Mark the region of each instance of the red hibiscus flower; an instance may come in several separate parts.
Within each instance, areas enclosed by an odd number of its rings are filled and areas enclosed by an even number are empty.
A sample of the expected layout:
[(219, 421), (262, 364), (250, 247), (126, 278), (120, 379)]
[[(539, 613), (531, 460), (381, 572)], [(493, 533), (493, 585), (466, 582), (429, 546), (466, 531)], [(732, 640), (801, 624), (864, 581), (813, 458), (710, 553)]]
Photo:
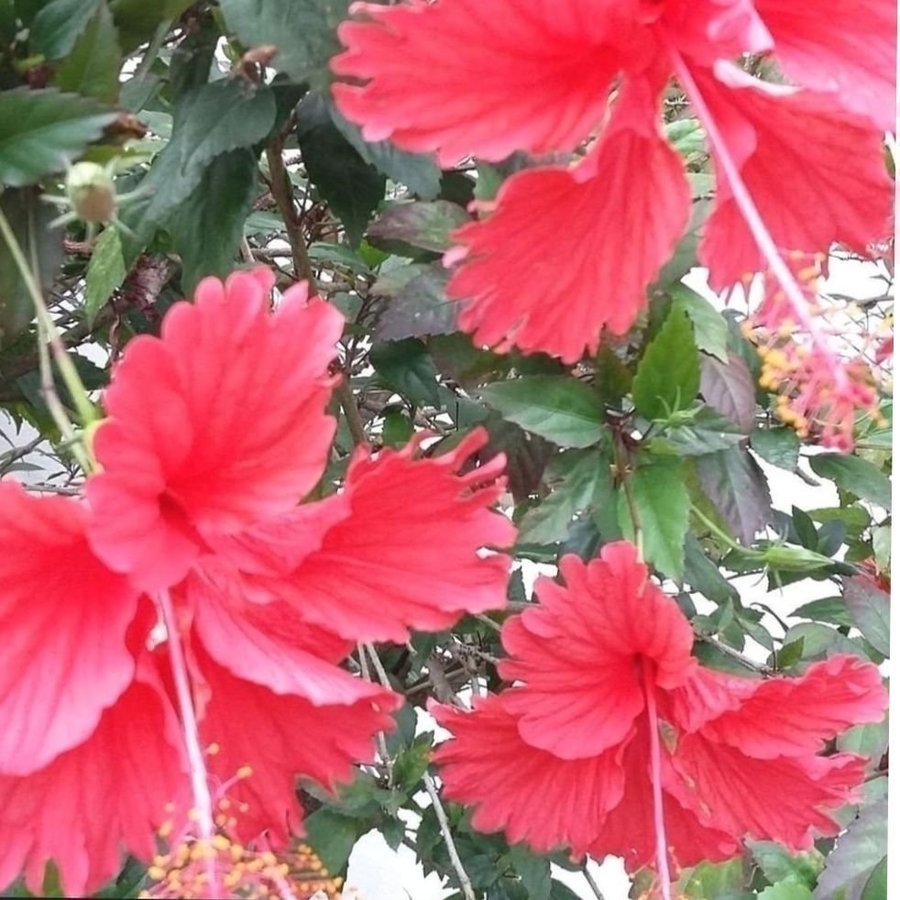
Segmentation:
[[(161, 337), (139, 336), (126, 349), (105, 398), (110, 417), (97, 432), (94, 451), (102, 469), (87, 480), (86, 499), (29, 496), (19, 485), (0, 483), (0, 616), (8, 645), (0, 671), (0, 705), (5, 725), (0, 744), (0, 835), (8, 849), (0, 869), (0, 886), (25, 870), (29, 886), (38, 891), (46, 861), (56, 861), (66, 893), (84, 895), (117, 872), (121, 847), (146, 860), (154, 849), (153, 830), (210, 843), (223, 820), (230, 838), (279, 850), (303, 825), (294, 780), (303, 775), (329, 788), (351, 777), (354, 764), (373, 761), (375, 734), (391, 729), (400, 697), (340, 667), (357, 641), (405, 640), (410, 629), (446, 628), (464, 614), (505, 604), (506, 558), (485, 550), (511, 545), (515, 531), (507, 519), (489, 509), (504, 488), (502, 456), (461, 475), (462, 467), (487, 438), (477, 431), (444, 456), (423, 456), (419, 438), (402, 450), (354, 457), (342, 493), (313, 503), (297, 505), (323, 475), (335, 422), (324, 412), (335, 379), (327, 374), (343, 324), (339, 313), (298, 286), (289, 290), (273, 313), (268, 304), (272, 274), (258, 270), (200, 283), (195, 304), (177, 303), (164, 320)], [(212, 862), (204, 873), (211, 891), (225, 883)], [(189, 796), (194, 808), (191, 822), (184, 818)]]
[[(470, 154), (497, 161), (517, 149), (536, 154), (572, 150), (603, 125), (597, 145), (574, 168), (540, 166), (510, 177), (483, 219), (459, 230), (447, 261), (463, 259), (448, 286), (448, 294), (464, 302), (461, 324), (483, 343), (553, 353), (569, 363), (596, 349), (601, 328), (624, 334), (646, 301), (646, 289), (674, 248), (688, 220), (689, 193), (680, 161), (663, 139), (658, 96), (674, 73), (707, 133), (718, 180), (717, 205), (707, 227), (700, 257), (717, 284), (732, 283), (746, 273), (772, 270), (795, 305), (805, 302), (782, 261), (783, 251), (825, 252), (834, 240), (861, 250), (882, 236), (891, 208), (892, 185), (882, 162), (881, 133), (893, 121), (895, 8), (889, 0), (839, 1), (832, 17), (830, 3), (795, 4), (780, 0), (574, 0), (538, 7), (526, 0), (503, 0), (488, 7), (476, 0), (415, 1), (398, 5), (355, 4), (362, 21), (345, 22), (338, 33), (347, 49), (333, 60), (333, 71), (353, 81), (333, 86), (337, 106), (371, 141), (388, 138), (407, 150), (435, 151), (444, 165)], [(741, 54), (771, 52), (799, 89), (776, 86), (742, 76), (729, 61)], [(845, 158), (857, 161), (848, 175)]]
[(692, 629), (676, 603), (652, 584), (632, 545), (622, 542), (605, 546), (599, 559), (586, 564), (571, 555), (560, 562), (565, 585), (545, 579), (538, 584), (539, 605), (506, 621), (502, 639), (509, 656), (499, 669), (515, 686), (476, 704), (474, 713), (436, 706), (437, 719), (455, 735), (436, 752), (447, 797), (476, 807), (472, 825), (483, 830), (505, 830), (510, 841), (525, 840), (540, 851), (566, 845), (576, 854), (623, 856), (630, 871), (654, 864), (667, 888), (670, 868), (726, 859), (737, 853), (743, 837), (774, 840), (793, 850), (810, 849), (815, 835), (835, 835), (840, 829), (829, 812), (852, 800), (864, 774), (864, 760), (851, 754), (817, 755), (826, 741), (853, 724), (880, 720), (888, 701), (876, 666), (842, 655), (813, 665), (800, 678), (743, 679), (702, 668), (691, 655)]

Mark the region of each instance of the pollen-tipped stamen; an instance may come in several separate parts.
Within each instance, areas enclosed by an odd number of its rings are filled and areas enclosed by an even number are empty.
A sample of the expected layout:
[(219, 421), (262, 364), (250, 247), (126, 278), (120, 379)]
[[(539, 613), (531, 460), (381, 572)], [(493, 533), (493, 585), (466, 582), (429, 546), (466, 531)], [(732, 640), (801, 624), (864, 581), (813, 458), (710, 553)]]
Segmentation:
[(712, 113), (681, 54), (674, 47), (669, 47), (669, 54), (677, 76), (688, 96), (705, 130), (717, 164), (729, 185), (732, 195), (743, 218), (766, 262), (772, 275), (781, 286), (797, 325), (808, 333), (813, 346), (822, 350), (822, 358), (828, 364), (829, 374), (840, 392), (848, 387), (848, 375), (830, 352), (827, 339), (799, 284), (793, 275), (762, 217)]
[[(176, 617), (168, 590), (162, 590), (157, 596), (157, 603), (167, 634), (168, 650), (190, 773), (195, 815), (200, 839), (211, 843), (216, 831), (212, 798), (209, 786), (208, 773), (200, 740), (199, 729), (194, 709), (189, 676)], [(216, 897), (219, 886), (216, 868), (211, 859), (207, 859), (205, 868), (212, 895)]]

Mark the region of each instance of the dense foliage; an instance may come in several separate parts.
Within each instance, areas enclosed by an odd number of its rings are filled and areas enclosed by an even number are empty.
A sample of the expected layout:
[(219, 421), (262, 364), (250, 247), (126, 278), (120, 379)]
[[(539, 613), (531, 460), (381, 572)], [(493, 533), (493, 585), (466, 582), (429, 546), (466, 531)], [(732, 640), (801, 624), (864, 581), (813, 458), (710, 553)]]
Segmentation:
[[(351, 15), (345, 0), (0, 0), (0, 435), (0, 615), (7, 646), (0, 668), (0, 879), (5, 895), (336, 896), (356, 839), (376, 828), (393, 849), (405, 844), (463, 900), (566, 900), (576, 895), (555, 876), (609, 854), (624, 858), (637, 897), (875, 900), (886, 896), (887, 728), (880, 665), (889, 657), (892, 243), (888, 232), (893, 166), (884, 148), (883, 70), (893, 67), (892, 3), (808, 3), (800, 23), (820, 44), (802, 49), (778, 0), (632, 5), (604, 31), (605, 4), (567, 0), (547, 23), (514, 0), (485, 22), (487, 0), (371, 5)], [(822, 505), (800, 509), (784, 484), (827, 487)], [(831, 287), (828, 272), (860, 272), (857, 297)], [(701, 27), (715, 7), (729, 8), (733, 28)], [(871, 43), (867, 64), (837, 32)], [(671, 66), (651, 64), (656, 39), (671, 50)], [(755, 6), (774, 39), (775, 56), (757, 28)], [(701, 287), (700, 264), (728, 304)], [(762, 218), (748, 223), (744, 183)]]

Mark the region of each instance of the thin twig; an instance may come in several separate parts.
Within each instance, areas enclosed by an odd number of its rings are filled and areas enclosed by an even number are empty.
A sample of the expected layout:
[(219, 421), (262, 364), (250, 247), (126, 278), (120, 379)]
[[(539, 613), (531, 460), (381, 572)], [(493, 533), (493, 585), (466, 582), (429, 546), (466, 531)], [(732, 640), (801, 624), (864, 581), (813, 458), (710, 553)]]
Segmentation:
[[(387, 772), (388, 784), (392, 783), (393, 777), (392, 762), (387, 747), (385, 732), (379, 731), (376, 736), (378, 751)], [(363, 643), (358, 643), (357, 648), (360, 664), (361, 673), (367, 681), (373, 681), (367, 659), (367, 649), (374, 661), (377, 657), (373, 648)], [(379, 673), (379, 678), (384, 671), (379, 659), (376, 669)], [(383, 686), (391, 690), (389, 682), (385, 672)]]
[(364, 444), (369, 443), (361, 416), (350, 386), (349, 378), (346, 374), (343, 379), (339, 382), (334, 392), (339, 401), (345, 416), (349, 432), (355, 444)]
[(764, 664), (754, 662), (746, 657), (738, 651), (709, 634), (702, 631), (695, 626), (694, 631), (695, 636), (700, 640), (709, 644), (744, 667), (759, 674), (767, 676), (772, 675), (774, 670), (770, 667)]
[(604, 896), (592, 875), (589, 871), (587, 862), (586, 860), (582, 867), (582, 873), (597, 900), (605, 900)]
[(447, 848), (451, 864), (456, 874), (465, 900), (476, 900), (471, 882), (464, 868), (458, 853), (450, 828), (446, 813), (441, 803), (435, 783), (429, 773), (426, 772), (423, 777), (423, 783), (432, 803), (439, 825), (442, 837)]
[(283, 138), (279, 136), (266, 148), (266, 156), (270, 172), (272, 193), (285, 224), (293, 259), (296, 277), (308, 281), (312, 293), (315, 287), (315, 279), (301, 223), (294, 204), (292, 187), (283, 158)]

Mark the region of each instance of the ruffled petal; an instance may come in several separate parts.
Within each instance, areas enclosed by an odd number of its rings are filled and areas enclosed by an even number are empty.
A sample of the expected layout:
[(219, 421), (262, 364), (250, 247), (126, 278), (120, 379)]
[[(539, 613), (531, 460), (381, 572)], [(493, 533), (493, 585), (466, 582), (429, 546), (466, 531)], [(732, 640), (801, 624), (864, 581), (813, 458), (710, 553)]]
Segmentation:
[(816, 91), (830, 93), (845, 110), (869, 118), (882, 132), (896, 129), (896, 101), (895, 97), (897, 12), (896, 4), (887, 0), (808, 0), (799, 3), (792, 0), (756, 0), (756, 6), (776, 41), (776, 58), (787, 76), (800, 85)]
[(646, 303), (646, 288), (668, 259), (686, 225), (691, 198), (680, 158), (661, 136), (657, 112), (657, 91), (641, 80), (629, 83), (602, 138), (586, 159), (574, 168), (544, 167), (521, 172), (505, 181), (487, 218), (461, 227), (453, 236), (459, 245), (448, 258), (464, 258), (447, 287), (448, 294), (465, 302), (459, 318), (462, 329), (473, 332), (475, 342), (506, 350), (514, 345), (527, 352), (546, 352), (573, 363), (586, 351), (595, 354), (603, 327), (618, 335), (627, 332)]
[(625, 542), (604, 545), (600, 558), (585, 565), (577, 556), (565, 556), (559, 565), (567, 586), (563, 587), (544, 578), (536, 588), (541, 604), (506, 622), (502, 641), (511, 658), (500, 663), (502, 677), (525, 684), (503, 694), (504, 709), (518, 717), (519, 732), (526, 742), (566, 759), (587, 758), (620, 743), (632, 730), (635, 717), (644, 709), (643, 657), (653, 661), (658, 687), (671, 688), (683, 683), (697, 665), (690, 654), (694, 636), (679, 606), (649, 581), (646, 565), (638, 562), (635, 547)]
[(388, 138), (398, 146), (411, 151), (437, 151), (442, 165), (449, 166), (471, 153), (490, 160), (501, 160), (517, 149), (537, 153), (573, 149), (603, 118), (611, 81), (621, 61), (607, 41), (620, 16), (610, 17), (613, 4), (570, 0), (536, 5), (528, 0), (497, 0), (488, 6), (479, 0), (444, 0), (431, 4), (416, 1), (400, 5), (355, 4), (353, 11), (364, 15), (367, 21), (344, 22), (337, 33), (347, 49), (331, 61), (334, 72), (365, 82), (361, 84), (336, 84), (332, 89), (341, 113), (362, 126), (365, 139), (376, 142)]
[(435, 754), (446, 798), (474, 807), (472, 826), (483, 832), (504, 831), (510, 843), (524, 841), (540, 853), (566, 845), (576, 854), (584, 853), (602, 830), (605, 812), (618, 803), (624, 788), (623, 772), (616, 749), (585, 759), (565, 760), (526, 744), (520, 737), (515, 718), (506, 713), (498, 696), (491, 696), (476, 702), (475, 712), (468, 713), (442, 706), (433, 706), (431, 710), (437, 721), (454, 735), (453, 739), (441, 745)]
[(353, 676), (335, 664), (347, 656), (353, 643), (340, 638), (325, 629), (305, 622), (292, 607), (282, 601), (260, 604), (247, 601), (239, 574), (218, 559), (203, 560), (189, 579), (186, 590), (193, 614), (197, 638), (211, 657), (235, 676), (269, 688), (276, 694), (297, 694), (317, 706), (351, 704), (367, 697), (375, 697), (383, 693), (376, 685)]
[[(715, 72), (696, 70), (693, 76), (740, 168), (742, 177), (776, 244), (785, 251), (826, 252), (835, 240), (861, 253), (887, 233), (894, 188), (884, 165), (881, 133), (866, 122), (836, 108), (830, 97), (762, 83), (730, 66), (717, 66)], [(708, 219), (699, 252), (701, 262), (710, 268), (711, 283), (717, 290), (732, 285), (749, 273), (765, 271), (766, 264), (723, 178), (718, 178), (715, 210)]]
[(219, 665), (194, 641), (193, 652), (206, 696), (199, 729), (206, 744), (213, 743), (219, 748), (209, 759), (210, 772), (224, 783), (235, 778), (244, 767), (250, 767), (249, 777), (239, 779), (226, 793), (236, 817), (236, 837), (247, 842), (265, 833), (270, 843), (277, 847), (287, 842), (292, 834), (302, 834), (302, 811), (295, 792), (296, 777), (311, 778), (327, 788), (352, 779), (354, 764), (371, 762), (374, 758), (374, 737), (380, 731), (391, 731), (395, 723), (390, 713), (400, 705), (401, 697), (380, 689), (376, 695), (348, 705), (314, 705), (300, 697), (289, 694), (276, 694), (264, 687), (236, 677)]
[(144, 676), (130, 685), (113, 706), (105, 710), (95, 731), (82, 743), (55, 758), (47, 767), (24, 777), (0, 776), (0, 847), (0, 889), (24, 872), (26, 884), (31, 893), (42, 897), (45, 865), (54, 860), (65, 896), (87, 897), (121, 870), (123, 848), (148, 863), (156, 849), (154, 833), (172, 814), (172, 805), (183, 814), (188, 807), (188, 782), (174, 710), (154, 679)]
[(824, 742), (855, 725), (881, 721), (889, 700), (877, 667), (852, 656), (835, 656), (812, 666), (799, 678), (774, 678), (756, 682), (756, 691), (735, 710), (727, 712), (703, 726), (703, 735), (739, 748), (745, 754), (763, 759), (814, 753), (822, 749)]
[(791, 851), (812, 850), (814, 836), (834, 836), (841, 828), (829, 813), (854, 800), (857, 789), (865, 776), (865, 759), (847, 754), (838, 754), (827, 758), (813, 755), (759, 759), (747, 755), (737, 748), (708, 739), (701, 733), (682, 736), (671, 760), (680, 778), (673, 780), (672, 786), (685, 806), (694, 809), (702, 823), (735, 836), (779, 842)]
[(515, 531), (509, 520), (489, 509), (504, 490), (502, 455), (465, 474), (458, 474), (472, 453), (486, 442), (486, 433), (476, 430), (447, 455), (416, 459), (417, 441), (400, 451), (382, 451), (375, 460), (360, 452), (350, 465), (345, 488), (352, 512), (328, 532), (320, 550), (310, 555), (288, 579), (261, 581), (271, 592), (293, 605), (304, 619), (353, 640), (404, 642), (411, 629), (440, 630), (453, 624), (462, 614), (503, 607), (509, 560), (504, 555), (482, 555), (481, 547), (505, 548), (513, 542)]
[[(656, 832), (650, 771), (649, 736), (646, 720), (642, 717), (622, 756), (622, 770), (625, 788), (621, 800), (607, 815), (589, 854), (600, 859), (607, 855), (622, 857), (627, 870), (632, 873), (646, 866), (654, 866), (656, 861)], [(695, 813), (681, 804), (667, 786), (675, 778), (668, 764), (668, 756), (663, 756), (663, 809), (670, 866), (674, 872), (703, 861), (718, 862), (731, 858), (740, 851), (740, 840), (715, 828), (702, 824)]]
[(274, 277), (266, 270), (233, 274), (224, 285), (216, 279), (205, 279), (197, 288), (195, 304), (177, 303), (165, 317), (161, 338), (140, 336), (129, 344), (104, 397), (110, 419), (98, 429), (94, 449), (103, 471), (88, 482), (87, 493), (96, 513), (91, 536), (97, 553), (116, 571), (128, 572), (141, 588), (153, 592), (182, 578), (210, 535), (240, 532), (257, 521), (289, 511), (321, 476), (335, 423), (325, 412), (333, 379), (326, 374), (343, 324), (339, 313), (319, 299), (307, 300), (305, 285), (291, 287), (274, 313), (269, 313), (267, 295)]
[(134, 661), (126, 645), (126, 631), (137, 610), (137, 593), (122, 576), (110, 572), (91, 551), (86, 538), (87, 512), (83, 505), (71, 498), (30, 496), (16, 483), (1, 483), (0, 488), (0, 628), (4, 639), (0, 676), (0, 773), (22, 776), (42, 768), (62, 752), (86, 740), (97, 725), (104, 708), (111, 706), (127, 687), (134, 674)]
[(711, 65), (717, 60), (737, 57), (744, 53), (761, 53), (772, 49), (773, 39), (757, 9), (758, 4), (752, 0), (669, 0), (658, 6), (660, 17), (659, 24), (669, 42), (698, 64)]

